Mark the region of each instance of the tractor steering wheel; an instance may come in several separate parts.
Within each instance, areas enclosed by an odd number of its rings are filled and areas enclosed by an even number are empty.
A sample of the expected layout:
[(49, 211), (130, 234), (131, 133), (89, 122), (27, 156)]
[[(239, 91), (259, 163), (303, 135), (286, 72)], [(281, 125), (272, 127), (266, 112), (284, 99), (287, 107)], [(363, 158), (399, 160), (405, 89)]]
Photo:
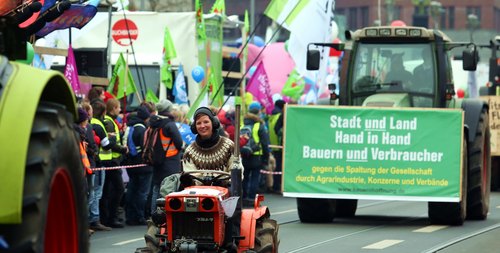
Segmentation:
[[(201, 183), (202, 185), (207, 186), (213, 186), (211, 185), (221, 186), (228, 185), (228, 183), (231, 178), (231, 174), (228, 172), (216, 170), (196, 170), (192, 171), (187, 171), (182, 174), (186, 175), (195, 180)], [(198, 175), (194, 174), (198, 174), (202, 175), (202, 177)], [(210, 174), (212, 175), (207, 175)], [(218, 175), (213, 175), (216, 174)]]

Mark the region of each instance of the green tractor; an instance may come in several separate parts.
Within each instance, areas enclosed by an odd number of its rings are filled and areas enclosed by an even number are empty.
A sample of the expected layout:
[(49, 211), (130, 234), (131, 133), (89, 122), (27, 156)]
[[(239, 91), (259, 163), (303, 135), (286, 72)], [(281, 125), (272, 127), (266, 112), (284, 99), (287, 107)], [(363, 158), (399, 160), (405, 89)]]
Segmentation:
[[(321, 56), (319, 47), (332, 47), (338, 50), (343, 50), (344, 54), (341, 65), (339, 87), (330, 84), (331, 95), (329, 104), (337, 106), (380, 107), (407, 107), (430, 108), (459, 108), (464, 111), (462, 164), (461, 196), (459, 202), (428, 202), (428, 213), (431, 223), (461, 225), (465, 219), (486, 219), (489, 207), (491, 165), (490, 164), (490, 136), (488, 110), (488, 103), (478, 99), (460, 99), (455, 96), (450, 50), (457, 47), (463, 47), (463, 70), (475, 71), (478, 59), (476, 45), (469, 43), (453, 43), (442, 31), (416, 27), (401, 27), (381, 26), (364, 28), (353, 32), (346, 32), (347, 44), (310, 43), (307, 58), (307, 67), (310, 71), (319, 69)], [(345, 217), (354, 216), (357, 208), (357, 199), (326, 199), (298, 198), (297, 202), (299, 218), (304, 222), (321, 222), (330, 221), (335, 217)], [(318, 214), (317, 210), (326, 210), (322, 214)], [(338, 88), (339, 93), (334, 92)], [(432, 145), (431, 139), (428, 145)]]
[(1, 16), (0, 21), (0, 137), (1, 141), (0, 148), (1, 157), (0, 198), (2, 203), (0, 210), (0, 252), (88, 252), (89, 246), (84, 172), (73, 122), (76, 115), (76, 102), (74, 93), (63, 75), (57, 72), (37, 69), (13, 60), (26, 59), (27, 52), (25, 31), (18, 27), (18, 21), (8, 16)]

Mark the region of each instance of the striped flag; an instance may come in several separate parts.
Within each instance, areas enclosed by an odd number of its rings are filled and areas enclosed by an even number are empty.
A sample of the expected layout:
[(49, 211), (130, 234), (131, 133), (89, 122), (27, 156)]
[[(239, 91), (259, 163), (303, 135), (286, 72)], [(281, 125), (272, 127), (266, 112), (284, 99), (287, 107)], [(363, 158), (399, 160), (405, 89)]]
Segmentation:
[(322, 43), (331, 42), (331, 21), (333, 21), (335, 1), (331, 0), (273, 0), (268, 6), (265, 11), (266, 15), (290, 31), (290, 36), (288, 42), (288, 51), (295, 63), (296, 69), (301, 76), (306, 76), (321, 86), (326, 82), (327, 70), (327, 48), (323, 48), (323, 59), (320, 65), (319, 71), (315, 72), (307, 71), (306, 66), (306, 57), (307, 45), (310, 43)]
[(284, 27), (289, 30), (291, 25), (298, 15), (303, 10), (305, 6), (309, 4), (310, 0), (272, 0), (266, 8), (264, 12), (265, 15), (272, 19), (276, 22)]

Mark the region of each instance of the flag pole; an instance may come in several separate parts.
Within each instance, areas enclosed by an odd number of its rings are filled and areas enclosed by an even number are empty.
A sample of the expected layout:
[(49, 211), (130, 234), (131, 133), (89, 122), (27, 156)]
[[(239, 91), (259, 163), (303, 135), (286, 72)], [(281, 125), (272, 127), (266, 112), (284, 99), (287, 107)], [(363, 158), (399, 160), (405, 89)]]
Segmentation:
[[(126, 53), (126, 64), (125, 79), (124, 97), (126, 98), (126, 93), (129, 70), (128, 60), (128, 56), (129, 52), (127, 48)], [(135, 89), (135, 93), (139, 102), (139, 104), (142, 104), (142, 100), (139, 94), (139, 93), (138, 89)]]

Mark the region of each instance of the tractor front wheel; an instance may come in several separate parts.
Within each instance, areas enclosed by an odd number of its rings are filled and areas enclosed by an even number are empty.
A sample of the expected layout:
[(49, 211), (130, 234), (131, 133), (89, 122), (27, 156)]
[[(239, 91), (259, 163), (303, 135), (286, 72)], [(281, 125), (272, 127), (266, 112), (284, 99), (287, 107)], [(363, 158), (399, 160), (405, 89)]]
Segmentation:
[(432, 224), (458, 225), (462, 225), (465, 220), (467, 212), (467, 192), (468, 187), (467, 166), (468, 162), (467, 149), (467, 140), (463, 138), (462, 145), (462, 172), (461, 189), (462, 195), (460, 201), (456, 203), (454, 202), (428, 202), (428, 215), (430, 220)]
[(71, 117), (64, 107), (58, 104), (42, 102), (37, 109), (31, 132), (25, 171), (22, 210), (22, 224), (16, 224), (0, 225), (0, 232), (9, 244), (8, 252), (71, 252), (89, 252), (87, 214), (87, 203), (86, 199), (84, 173)]
[(279, 226), (275, 220), (264, 217), (264, 218), (257, 220), (257, 224), (256, 226), (254, 246), (253, 251), (257, 253), (274, 253), (278, 252), (279, 242), (278, 234)]
[(490, 142), (490, 137), (488, 115), (485, 110), (481, 115), (477, 130), (475, 134), (474, 142), (469, 143), (468, 158), (469, 169), (468, 170), (468, 182), (467, 219), (478, 220), (486, 220), (489, 209), (490, 194), (491, 188), (490, 184), (491, 176)]
[(306, 223), (323, 223), (330, 222), (334, 219), (335, 215), (335, 200), (329, 199), (305, 198), (297, 198), (297, 208), (300, 221)]

